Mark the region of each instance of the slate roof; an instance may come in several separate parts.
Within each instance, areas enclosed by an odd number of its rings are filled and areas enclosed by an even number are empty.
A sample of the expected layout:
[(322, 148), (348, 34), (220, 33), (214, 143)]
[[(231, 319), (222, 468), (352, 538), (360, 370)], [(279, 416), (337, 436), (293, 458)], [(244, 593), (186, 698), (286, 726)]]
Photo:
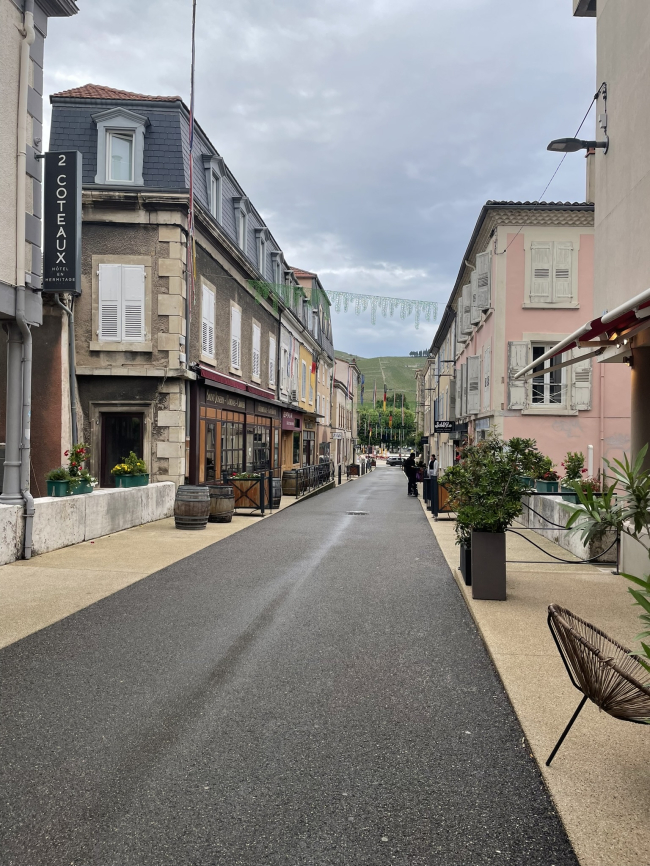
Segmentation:
[(180, 96), (157, 96), (140, 94), (112, 88), (106, 86), (91, 84), (87, 84), (82, 86), (65, 91), (52, 94), (51, 99), (55, 97), (61, 97), (97, 99), (132, 100), (141, 101), (183, 102)]
[(290, 268), (293, 272), (296, 277), (314, 277), (318, 276), (314, 273), (294, 267), (290, 266)]

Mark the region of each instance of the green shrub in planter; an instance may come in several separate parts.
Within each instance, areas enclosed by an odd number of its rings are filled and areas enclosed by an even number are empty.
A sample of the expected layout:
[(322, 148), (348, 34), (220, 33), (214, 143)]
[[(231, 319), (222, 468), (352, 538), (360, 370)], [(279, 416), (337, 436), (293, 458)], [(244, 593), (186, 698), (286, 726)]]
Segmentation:
[(535, 487), (538, 493), (557, 493), (559, 488), (559, 482), (556, 480), (537, 479), (535, 483)]
[(68, 467), (61, 467), (52, 470), (46, 475), (47, 491), (48, 496), (60, 497), (69, 495), (70, 490), (69, 487), (70, 477)]

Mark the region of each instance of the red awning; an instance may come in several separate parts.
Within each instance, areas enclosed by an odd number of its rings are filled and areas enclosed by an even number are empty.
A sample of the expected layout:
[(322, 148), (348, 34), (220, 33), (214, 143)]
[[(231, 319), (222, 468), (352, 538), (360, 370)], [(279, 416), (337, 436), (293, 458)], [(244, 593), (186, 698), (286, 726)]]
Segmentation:
[[(519, 379), (548, 360), (574, 348), (593, 348), (592, 353), (588, 352), (564, 362), (561, 366), (568, 366), (590, 356), (603, 353), (609, 346), (616, 345), (617, 341), (625, 339), (650, 326), (650, 288), (611, 311), (606, 312), (603, 316), (588, 322), (569, 336), (560, 341), (540, 357), (517, 372), (513, 378)], [(591, 347), (583, 345), (593, 341), (602, 341), (602, 347), (596, 344)]]

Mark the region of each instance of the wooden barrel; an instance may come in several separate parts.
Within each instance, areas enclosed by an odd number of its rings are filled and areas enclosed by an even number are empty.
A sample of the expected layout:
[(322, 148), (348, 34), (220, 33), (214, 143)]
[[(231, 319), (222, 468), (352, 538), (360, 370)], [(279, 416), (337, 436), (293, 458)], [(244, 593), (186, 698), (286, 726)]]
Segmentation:
[(174, 508), (175, 525), (177, 529), (194, 530), (205, 529), (208, 520), (210, 509), (210, 493), (208, 488), (204, 486), (181, 485), (177, 489)]
[(210, 502), (209, 522), (231, 522), (234, 511), (234, 494), (232, 486), (216, 483), (209, 483), (205, 486), (209, 489)]
[(273, 508), (278, 508), (280, 505), (282, 493), (282, 479), (274, 477), (272, 479), (272, 504)]
[(297, 491), (298, 475), (297, 470), (284, 470), (282, 477), (281, 488), (283, 496), (284, 495), (296, 496)]

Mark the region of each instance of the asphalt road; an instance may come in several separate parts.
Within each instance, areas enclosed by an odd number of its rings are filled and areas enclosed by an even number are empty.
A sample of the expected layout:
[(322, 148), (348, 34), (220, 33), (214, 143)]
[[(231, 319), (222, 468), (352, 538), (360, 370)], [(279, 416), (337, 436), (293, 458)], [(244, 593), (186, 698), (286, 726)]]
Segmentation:
[(576, 866), (577, 862), (523, 739), (522, 732), (418, 502), (406, 496), (406, 477), (397, 469), (383, 469), (276, 515), (133, 585), (56, 624), (0, 651), (0, 863), (4, 866), (313, 866), (482, 866), (486, 864)]

